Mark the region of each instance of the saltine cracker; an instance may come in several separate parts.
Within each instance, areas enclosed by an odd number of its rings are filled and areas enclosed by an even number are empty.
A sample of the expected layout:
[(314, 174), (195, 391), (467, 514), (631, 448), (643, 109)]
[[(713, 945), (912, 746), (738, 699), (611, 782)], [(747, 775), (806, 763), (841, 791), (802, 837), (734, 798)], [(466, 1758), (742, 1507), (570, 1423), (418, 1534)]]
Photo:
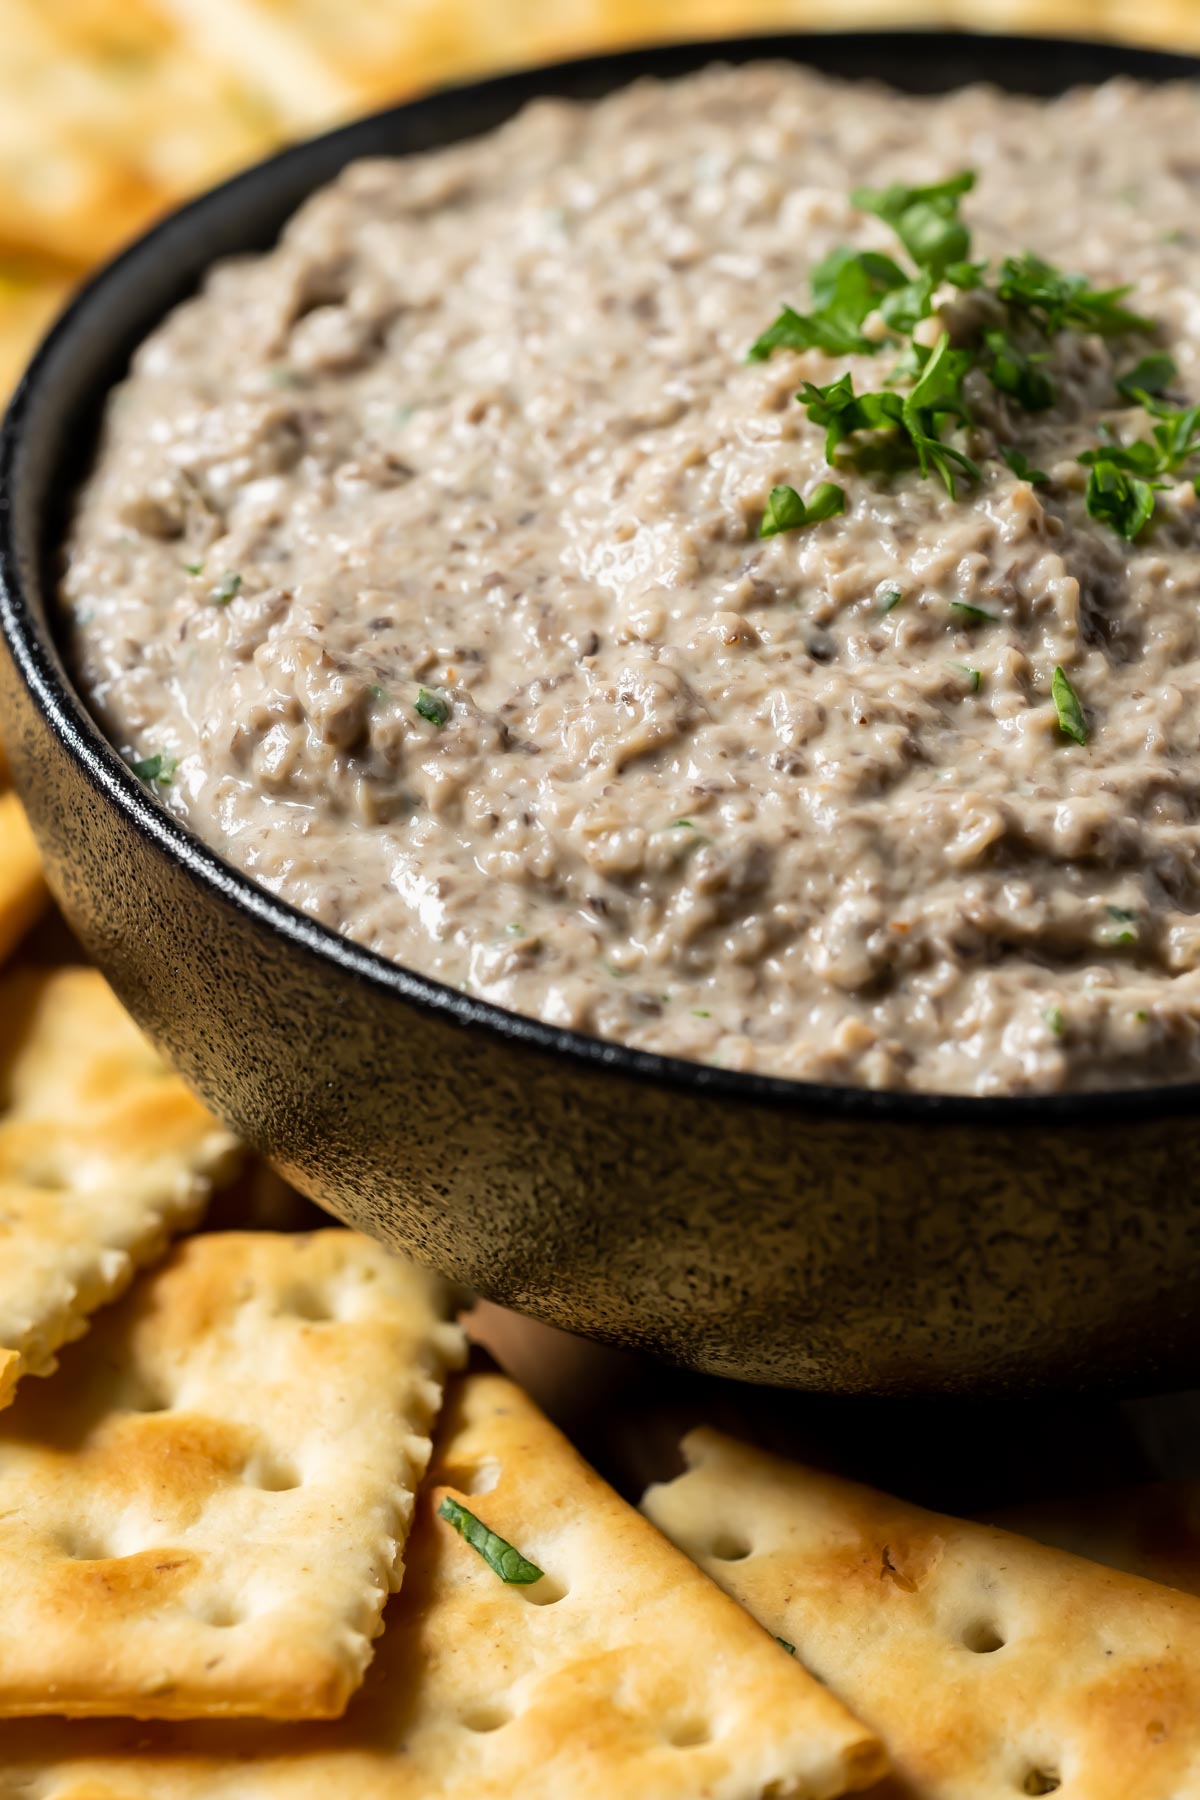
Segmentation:
[(881, 1735), (905, 1800), (1013, 1800), (1013, 1795), (1057, 1793), (1066, 1800), (1177, 1800), (1200, 1793), (1200, 1601), (989, 1527), (940, 1516), (849, 1482), (783, 1461), (706, 1429), (684, 1439), (687, 1473), (647, 1491), (645, 1512), (769, 1630), (792, 1643), (807, 1666)]
[(89, 1340), (70, 1351), (55, 1381), (26, 1388), (0, 1425), (0, 1716), (56, 1712), (70, 1716), (324, 1718), (340, 1714), (367, 1667), (389, 1592), (398, 1585), (416, 1488), (426, 1466), (446, 1368), (462, 1361), (466, 1346), (445, 1285), (353, 1231), (330, 1229), (304, 1234), (217, 1232), (187, 1239), (94, 1324)]
[[(788, 1655), (594, 1474), (516, 1386), (499, 1375), (478, 1374), (452, 1388), (408, 1552), (409, 1569), (362, 1692), (337, 1724), (281, 1727), (19, 1722), (0, 1726), (0, 1800), (309, 1800), (609, 1800), (622, 1795), (668, 1800), (812, 1800), (867, 1786), (883, 1769), (877, 1742)], [(447, 1497), (460, 1502), (546, 1572), (538, 1583), (510, 1586), (439, 1513)]]
[(78, 967), (46, 970), (16, 967), (0, 974), (0, 1409), (11, 1400), (19, 1377), (53, 1373), (59, 1348), (85, 1332), (90, 1314), (123, 1291), (136, 1267), (160, 1256), (170, 1235), (196, 1222), (214, 1183), (234, 1173), (239, 1155), (235, 1141), (167, 1069), (96, 971)]

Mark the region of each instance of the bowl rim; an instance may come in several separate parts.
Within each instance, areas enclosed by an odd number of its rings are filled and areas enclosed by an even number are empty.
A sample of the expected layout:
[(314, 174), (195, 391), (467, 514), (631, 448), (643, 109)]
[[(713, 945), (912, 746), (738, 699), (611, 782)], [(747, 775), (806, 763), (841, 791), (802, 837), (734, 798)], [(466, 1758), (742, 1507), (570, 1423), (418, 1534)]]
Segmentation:
[[(223, 859), (154, 798), (105, 737), (68, 674), (52, 625), (53, 594), (40, 595), (46, 622), (38, 622), (36, 601), (26, 592), (11, 496), (18, 493), (27, 422), (39, 412), (46, 380), (63, 345), (88, 330), (92, 313), (141, 261), (155, 257), (164, 240), (334, 151), (339, 167), (353, 158), (355, 143), (401, 119), (414, 119), (452, 98), (459, 106), (512, 99), (513, 104), (601, 81), (604, 91), (636, 78), (728, 59), (739, 62), (762, 56), (801, 63), (825, 49), (862, 49), (874, 58), (932, 48), (980, 53), (979, 80), (987, 80), (986, 52), (1065, 60), (1092, 57), (1112, 75), (1127, 73), (1155, 81), (1200, 77), (1200, 56), (1089, 38), (917, 28), (900, 30), (770, 32), (665, 41), (547, 63), (435, 89), (283, 147), (170, 211), (87, 278), (52, 324), (26, 368), (0, 424), (0, 629), (18, 674), (44, 723), (87, 778), (138, 834), (158, 847), (197, 887), (321, 963), (426, 1015), (577, 1066), (689, 1094), (790, 1112), (897, 1123), (1022, 1127), (1077, 1126), (1190, 1113), (1200, 1104), (1200, 1080), (1151, 1086), (1014, 1095), (980, 1095), (869, 1088), (747, 1072), (641, 1050), (532, 1018), (468, 994), (357, 944), (270, 893)], [(446, 141), (467, 141), (469, 129)]]

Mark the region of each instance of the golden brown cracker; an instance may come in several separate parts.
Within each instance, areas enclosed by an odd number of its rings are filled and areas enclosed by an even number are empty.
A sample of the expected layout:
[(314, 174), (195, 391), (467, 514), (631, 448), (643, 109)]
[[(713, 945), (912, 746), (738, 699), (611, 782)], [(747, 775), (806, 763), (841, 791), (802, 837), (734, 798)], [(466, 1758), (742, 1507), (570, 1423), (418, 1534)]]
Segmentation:
[(461, 1363), (465, 1348), (446, 1286), (356, 1233), (333, 1229), (302, 1235), (234, 1232), (189, 1238), (100, 1320), (50, 1384), (30, 1384), (0, 1423), (0, 1716), (58, 1712), (72, 1716), (321, 1718), (339, 1715), (363, 1676), (389, 1591), (398, 1586), (416, 1486), (425, 1469), (446, 1366)]
[[(27, 1722), (0, 1726), (0, 1797), (33, 1794), (43, 1800), (442, 1800), (609, 1800), (621, 1795), (658, 1800), (813, 1800), (866, 1786), (882, 1768), (877, 1743), (781, 1649), (597, 1477), (509, 1380), (491, 1374), (471, 1376), (452, 1390), (408, 1550), (408, 1571), (362, 1692), (337, 1724), (272, 1728)], [(508, 1585), (438, 1511), (449, 1497), (475, 1513), (545, 1571), (538, 1583)]]
[(1200, 1792), (1200, 1601), (988, 1527), (936, 1515), (851, 1483), (791, 1464), (706, 1430), (685, 1438), (686, 1474), (649, 1490), (643, 1505), (650, 1517), (768, 1629), (793, 1644), (804, 1663), (881, 1735), (906, 1800), (1012, 1800), (1012, 1796), (1057, 1792), (1069, 1800), (1177, 1800)]
[(214, 1182), (234, 1172), (237, 1145), (164, 1065), (93, 969), (15, 969), (0, 976), (0, 1409), (11, 1400), (19, 1376), (51, 1374), (59, 1347), (85, 1332), (90, 1314), (123, 1291), (136, 1267), (160, 1255), (170, 1235), (196, 1221)]

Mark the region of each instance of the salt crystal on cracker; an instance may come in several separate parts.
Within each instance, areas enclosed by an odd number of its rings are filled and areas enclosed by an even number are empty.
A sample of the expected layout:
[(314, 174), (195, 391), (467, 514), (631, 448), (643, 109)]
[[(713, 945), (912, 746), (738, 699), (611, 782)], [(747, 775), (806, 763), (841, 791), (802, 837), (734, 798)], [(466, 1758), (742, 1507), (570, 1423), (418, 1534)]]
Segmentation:
[[(500, 1375), (473, 1375), (452, 1389), (407, 1555), (408, 1572), (362, 1692), (337, 1724), (279, 1727), (25, 1721), (0, 1726), (0, 1795), (45, 1800), (425, 1800), (801, 1800), (824, 1800), (865, 1787), (883, 1772), (878, 1743), (782, 1649), (593, 1473), (519, 1389)], [(545, 1571), (537, 1583), (509, 1584), (439, 1512), (449, 1497)]]
[(643, 1504), (648, 1515), (766, 1627), (791, 1643), (809, 1668), (881, 1735), (905, 1800), (1018, 1800), (1021, 1795), (1059, 1793), (1062, 1800), (1173, 1800), (1200, 1794), (1200, 1601), (986, 1526), (940, 1516), (844, 1480), (799, 1467), (704, 1429), (685, 1438), (686, 1474), (649, 1490)]
[(164, 1065), (93, 969), (67, 968), (51, 971), (19, 969), (0, 975), (0, 1409), (11, 1400), (18, 1377), (52, 1373), (59, 1348), (85, 1331), (90, 1314), (124, 1290), (135, 1268), (161, 1254), (170, 1235), (196, 1221), (214, 1181), (234, 1172), (237, 1145)]
[(332, 1229), (304, 1235), (229, 1232), (189, 1238), (100, 1320), (50, 1384), (31, 1384), (0, 1422), (0, 1715), (321, 1718), (339, 1714), (364, 1675), (388, 1593), (398, 1583), (416, 1486), (425, 1468), (445, 1370), (465, 1354), (447, 1287), (354, 1232)]

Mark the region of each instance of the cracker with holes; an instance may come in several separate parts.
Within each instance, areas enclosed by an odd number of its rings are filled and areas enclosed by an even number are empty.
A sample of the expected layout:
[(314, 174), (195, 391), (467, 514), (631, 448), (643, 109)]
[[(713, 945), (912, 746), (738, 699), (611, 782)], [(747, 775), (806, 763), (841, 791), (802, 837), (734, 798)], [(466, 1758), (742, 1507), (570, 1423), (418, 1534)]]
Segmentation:
[(881, 1734), (906, 1800), (1018, 1800), (1021, 1795), (1060, 1792), (1064, 1800), (1169, 1800), (1200, 1793), (1200, 1601), (986, 1526), (939, 1516), (838, 1478), (812, 1472), (704, 1429), (685, 1438), (686, 1474), (649, 1490), (643, 1505), (649, 1516), (769, 1630), (790, 1642), (810, 1669)]
[(51, 1374), (59, 1347), (82, 1334), (93, 1311), (122, 1292), (136, 1267), (161, 1255), (171, 1235), (196, 1221), (214, 1184), (235, 1172), (238, 1154), (236, 1143), (162, 1063), (96, 971), (72, 967), (56, 970), (14, 969), (0, 975), (0, 1409), (11, 1401), (19, 1377)]
[(100, 1321), (49, 1385), (30, 1384), (0, 1423), (0, 1715), (43, 1713), (177, 1718), (245, 1715), (294, 1720), (337, 1716), (363, 1677), (389, 1591), (398, 1584), (416, 1487), (426, 1467), (445, 1371), (465, 1354), (447, 1288), (354, 1232), (331, 1229), (300, 1236), (234, 1232), (190, 1238)]
[(642, 1800), (817, 1800), (866, 1787), (883, 1768), (878, 1743), (782, 1649), (596, 1476), (511, 1381), (481, 1373), (451, 1388), (430, 1474), (420, 1494), (403, 1589), (388, 1609), (386, 1630), (362, 1691), (336, 1724), (288, 1727), (21, 1721), (0, 1725), (0, 1764), (14, 1791), (70, 1800), (432, 1800)]
[(0, 964), (4, 961), (15, 945), (42, 912), (47, 898), (38, 851), (18, 798), (8, 785), (3, 753), (0, 748)]

